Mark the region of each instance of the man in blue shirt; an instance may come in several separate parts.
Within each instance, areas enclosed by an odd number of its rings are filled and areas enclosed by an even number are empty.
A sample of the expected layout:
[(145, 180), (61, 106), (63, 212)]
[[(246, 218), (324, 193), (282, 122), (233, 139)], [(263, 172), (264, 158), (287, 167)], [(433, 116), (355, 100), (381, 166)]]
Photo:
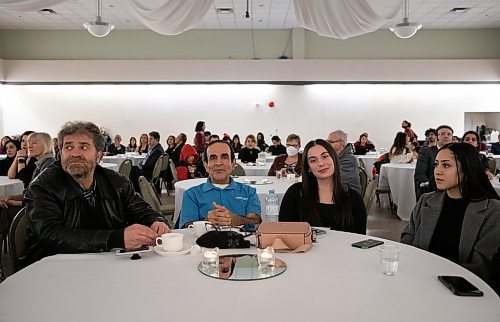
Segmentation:
[(234, 153), (230, 145), (226, 142), (219, 140), (210, 143), (204, 152), (203, 157), (203, 163), (209, 175), (207, 182), (189, 189), (184, 193), (183, 198), (180, 217), (179, 227), (186, 227), (194, 221), (205, 220), (221, 226), (235, 226), (247, 224), (257, 224), (261, 222), (260, 214), (261, 210), (260, 203), (255, 188), (235, 181), (230, 177), (236, 162)]

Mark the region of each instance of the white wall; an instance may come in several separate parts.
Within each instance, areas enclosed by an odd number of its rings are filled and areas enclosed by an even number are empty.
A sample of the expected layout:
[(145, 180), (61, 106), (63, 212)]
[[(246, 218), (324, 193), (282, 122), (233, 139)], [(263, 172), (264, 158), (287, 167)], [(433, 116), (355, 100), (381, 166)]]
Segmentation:
[[(240, 136), (261, 131), (267, 135), (278, 134), (283, 138), (292, 131), (302, 136), (303, 142), (319, 137), (324, 138), (330, 131), (341, 128), (348, 132), (352, 141), (362, 132), (367, 131), (376, 145), (380, 147), (389, 147), (396, 132), (400, 130), (401, 120), (406, 119), (412, 122), (414, 129), (421, 138), (425, 129), (445, 123), (451, 125), (460, 136), (464, 130), (464, 112), (491, 112), (500, 111), (500, 85), (482, 84), (470, 85), (432, 85), (350, 84), (293, 86), (289, 85), (213, 85), (4, 85), (2, 92), (4, 112), (4, 132), (11, 135), (29, 129), (48, 132), (54, 136), (63, 123), (70, 120), (84, 120), (93, 121), (109, 129), (110, 134), (120, 133), (124, 139), (152, 130), (160, 131), (163, 142), (167, 135), (184, 131), (192, 142), (195, 121), (206, 120), (207, 129), (218, 134), (237, 132)], [(273, 99), (277, 105), (274, 109), (268, 108), (266, 103)], [(255, 103), (260, 103), (262, 107), (255, 107)]]

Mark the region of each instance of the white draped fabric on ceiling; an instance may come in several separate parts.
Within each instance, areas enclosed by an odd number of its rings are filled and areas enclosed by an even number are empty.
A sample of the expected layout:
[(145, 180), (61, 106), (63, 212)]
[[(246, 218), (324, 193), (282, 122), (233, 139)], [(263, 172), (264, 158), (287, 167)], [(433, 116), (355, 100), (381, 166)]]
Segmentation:
[[(317, 33), (322, 36), (341, 39), (345, 39), (375, 31), (382, 27), (386, 22), (395, 18), (401, 11), (403, 0), (293, 0), (295, 11), (299, 25)], [(154, 6), (151, 1), (141, 0), (126, 0), (135, 17), (148, 28), (163, 35), (176, 35), (193, 28), (201, 21), (209, 9), (213, 7), (214, 0), (157, 0)], [(0, 0), (0, 9), (20, 11), (31, 11), (51, 7), (69, 0)]]

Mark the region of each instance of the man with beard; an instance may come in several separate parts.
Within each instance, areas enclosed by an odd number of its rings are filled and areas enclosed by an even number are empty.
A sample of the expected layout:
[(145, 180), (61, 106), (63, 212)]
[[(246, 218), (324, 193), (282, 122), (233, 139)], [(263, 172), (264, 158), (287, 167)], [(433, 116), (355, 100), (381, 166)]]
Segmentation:
[(71, 122), (64, 125), (58, 135), (61, 161), (54, 163), (36, 178), (29, 187), (25, 197), (29, 232), (27, 242), (27, 254), (24, 260), (24, 265), (32, 263), (44, 257), (60, 253), (99, 252), (117, 248), (135, 249), (143, 245), (152, 245), (157, 237), (171, 230), (161, 214), (155, 211), (134, 191), (132, 183), (125, 177), (111, 170), (105, 169), (98, 165), (102, 157), (104, 142), (97, 126), (89, 122)]

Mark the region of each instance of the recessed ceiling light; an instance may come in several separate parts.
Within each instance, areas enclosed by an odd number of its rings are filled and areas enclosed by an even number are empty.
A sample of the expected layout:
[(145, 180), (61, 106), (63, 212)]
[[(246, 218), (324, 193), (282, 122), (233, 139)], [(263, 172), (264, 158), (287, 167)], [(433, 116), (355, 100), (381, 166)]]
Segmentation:
[(472, 8), (468, 7), (456, 7), (452, 9), (449, 11), (452, 13), (464, 13), (470, 10)]
[(47, 9), (43, 9), (39, 10), (40, 13), (46, 15), (57, 15), (57, 12), (51, 9), (45, 8)]
[(233, 12), (233, 8), (216, 8), (216, 13), (219, 14), (232, 14)]

